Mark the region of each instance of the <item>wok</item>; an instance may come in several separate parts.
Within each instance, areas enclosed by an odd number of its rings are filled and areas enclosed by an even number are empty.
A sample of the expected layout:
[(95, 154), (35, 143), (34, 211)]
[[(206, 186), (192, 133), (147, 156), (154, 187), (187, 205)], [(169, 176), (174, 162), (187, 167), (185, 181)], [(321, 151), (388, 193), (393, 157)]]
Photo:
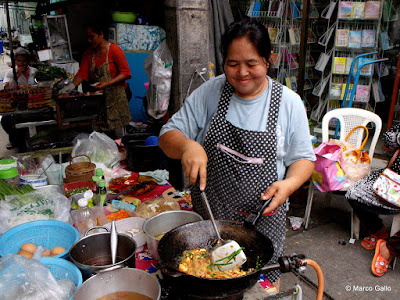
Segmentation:
[(247, 257), (247, 261), (241, 268), (247, 270), (254, 267), (254, 271), (244, 276), (234, 278), (220, 279), (211, 279), (192, 276), (179, 271), (179, 260), (184, 250), (190, 250), (201, 247), (210, 250), (216, 241), (215, 230), (210, 220), (205, 220), (180, 226), (168, 232), (160, 241), (158, 247), (158, 251), (160, 258), (159, 266), (165, 279), (171, 287), (175, 287), (180, 290), (182, 294), (206, 299), (210, 297), (213, 299), (226, 297), (243, 293), (255, 285), (258, 280), (261, 273), (281, 269), (280, 263), (266, 265), (270, 260), (274, 251), (272, 243), (269, 239), (259, 232), (253, 229), (244, 227), (242, 223), (233, 221), (221, 220), (216, 221), (218, 229), (222, 239), (231, 240), (235, 240), (242, 246)]

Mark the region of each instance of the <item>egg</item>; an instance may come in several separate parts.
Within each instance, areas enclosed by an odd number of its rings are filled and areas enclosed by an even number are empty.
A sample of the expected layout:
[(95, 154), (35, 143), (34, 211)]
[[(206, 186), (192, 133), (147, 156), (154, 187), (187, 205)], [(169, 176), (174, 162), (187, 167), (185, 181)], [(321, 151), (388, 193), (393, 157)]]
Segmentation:
[(30, 253), (34, 253), (35, 252), (37, 248), (35, 244), (31, 243), (26, 243), (21, 246), (21, 250), (26, 251)]
[(63, 247), (59, 246), (54, 247), (51, 251), (51, 256), (55, 256), (60, 254), (66, 251)]
[(24, 250), (19, 251), (17, 254), (20, 255), (24, 255), (26, 259), (28, 259), (32, 258), (32, 253), (29, 252)]
[(49, 249), (45, 248), (45, 250), (41, 256), (51, 256), (51, 253)]

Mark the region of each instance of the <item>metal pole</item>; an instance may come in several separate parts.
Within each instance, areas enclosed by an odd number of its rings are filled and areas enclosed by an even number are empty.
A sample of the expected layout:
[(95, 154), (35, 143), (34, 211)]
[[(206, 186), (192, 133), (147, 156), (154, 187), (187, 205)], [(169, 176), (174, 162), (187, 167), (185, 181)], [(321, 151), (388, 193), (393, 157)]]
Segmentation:
[(11, 26), (9, 10), (9, 0), (6, 0), (5, 5), (7, 22), (8, 30), (8, 37), (9, 41), (10, 53), (11, 60), (13, 72), (13, 76), (16, 83), (18, 82), (17, 74), (15, 68), (15, 62), (13, 48), (13, 43), (11, 33)]
[(299, 58), (299, 65), (297, 83), (297, 92), (302, 99), (304, 95), (304, 85), (305, 69), (307, 49), (308, 31), (308, 20), (310, 0), (303, 0), (302, 8), (301, 31), (300, 45)]

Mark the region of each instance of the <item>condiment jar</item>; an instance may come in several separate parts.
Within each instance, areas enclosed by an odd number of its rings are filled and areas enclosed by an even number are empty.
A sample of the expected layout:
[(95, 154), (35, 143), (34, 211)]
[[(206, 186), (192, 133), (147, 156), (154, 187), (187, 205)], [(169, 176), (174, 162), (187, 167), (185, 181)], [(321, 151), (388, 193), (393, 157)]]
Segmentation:
[(7, 184), (16, 188), (19, 187), (19, 182), (18, 169), (15, 167), (13, 167), (8, 169), (2, 170), (0, 170), (0, 179), (1, 179), (7, 183)]

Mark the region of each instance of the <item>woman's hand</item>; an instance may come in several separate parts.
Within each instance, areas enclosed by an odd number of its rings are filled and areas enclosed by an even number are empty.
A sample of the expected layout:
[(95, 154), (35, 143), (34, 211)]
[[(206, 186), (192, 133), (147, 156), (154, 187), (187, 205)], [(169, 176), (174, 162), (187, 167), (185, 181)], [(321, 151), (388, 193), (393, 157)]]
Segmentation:
[(204, 149), (199, 143), (193, 140), (186, 138), (182, 132), (178, 130), (170, 130), (159, 137), (159, 146), (168, 157), (175, 159), (180, 159), (185, 175), (190, 178), (190, 183), (194, 184), (199, 176), (200, 179), (200, 190), (204, 190), (206, 185), (207, 173), (207, 166), (208, 158)]
[(268, 207), (264, 210), (263, 214), (267, 214), (273, 211), (279, 206), (283, 205), (288, 197), (294, 192), (293, 188), (293, 184), (288, 179), (284, 179), (286, 180), (277, 181), (267, 188), (265, 192), (261, 194), (261, 200), (267, 200), (271, 198), (272, 197), (274, 197)]
[(190, 177), (190, 184), (195, 184), (198, 176), (200, 180), (200, 190), (202, 191), (206, 188), (207, 170), (207, 166), (208, 158), (204, 149), (200, 144), (190, 139), (186, 144), (183, 151), (181, 160), (182, 166), (186, 176)]
[(314, 168), (314, 162), (307, 160), (299, 160), (290, 165), (287, 174), (286, 179), (275, 182), (268, 187), (265, 192), (261, 194), (261, 200), (267, 200), (274, 197), (268, 207), (264, 210), (264, 214), (268, 214), (277, 208), (278, 206), (283, 205), (287, 198), (301, 186), (305, 182), (309, 179), (311, 175)]
[(100, 90), (101, 90), (111, 85), (109, 82), (99, 82), (98, 84), (94, 86), (95, 89)]

